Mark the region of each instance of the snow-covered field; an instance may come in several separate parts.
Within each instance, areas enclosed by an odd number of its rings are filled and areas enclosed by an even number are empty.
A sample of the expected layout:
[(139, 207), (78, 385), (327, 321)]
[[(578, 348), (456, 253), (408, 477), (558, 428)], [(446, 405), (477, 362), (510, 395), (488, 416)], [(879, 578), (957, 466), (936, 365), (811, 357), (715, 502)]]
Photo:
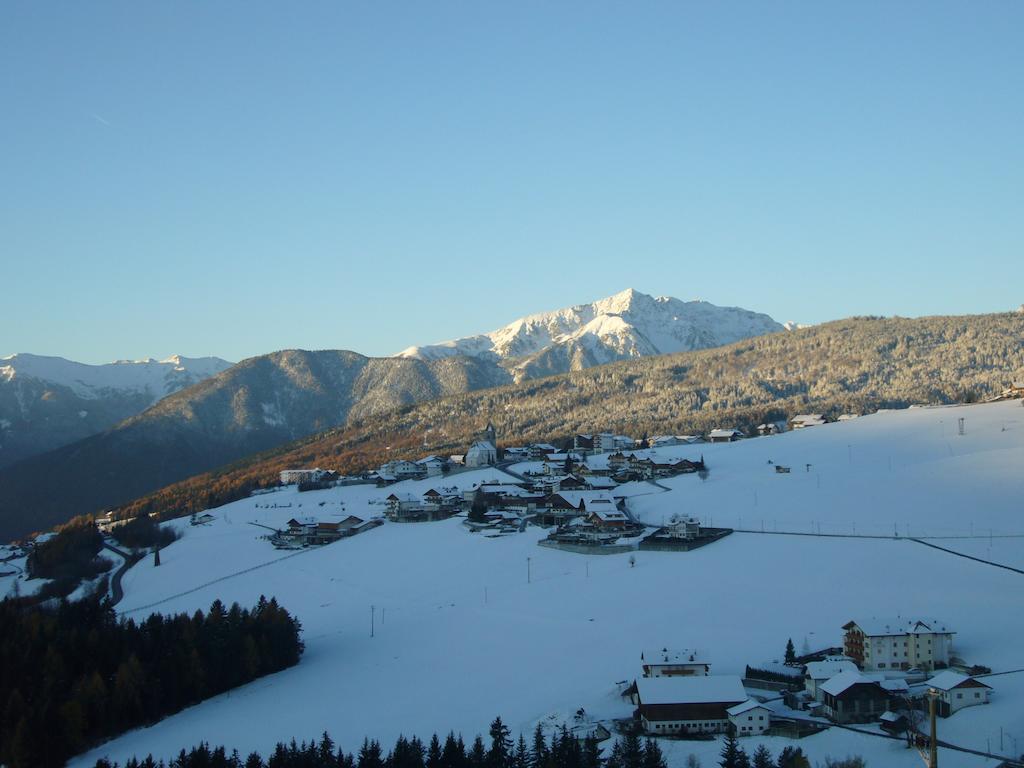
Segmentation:
[[(1024, 668), (1024, 575), (946, 553), (905, 538), (933, 536), (937, 545), (1024, 568), (1024, 407), (1013, 403), (891, 412), (743, 443), (660, 449), (659, 455), (705, 456), (711, 475), (703, 481), (693, 474), (662, 481), (668, 492), (644, 483), (629, 486), (631, 510), (654, 525), (678, 511), (749, 530), (690, 553), (636, 552), (634, 568), (626, 555), (582, 556), (535, 546), (542, 530), (492, 539), (468, 533), (457, 519), (427, 524), (387, 525), (325, 547), (297, 553), (274, 551), (255, 522), (275, 528), (297, 514), (315, 514), (327, 519), (382, 514), (381, 500), (394, 490), (421, 491), (438, 483), (438, 478), (385, 489), (359, 486), (299, 494), (292, 488), (216, 508), (213, 524), (194, 527), (177, 520), (185, 536), (161, 552), (161, 568), (146, 558), (127, 573), (119, 612), (141, 619), (148, 612), (205, 609), (215, 598), (252, 605), (261, 594), (272, 595), (302, 620), (307, 650), (299, 666), (198, 705), (147, 729), (132, 732), (72, 762), (85, 767), (104, 755), (123, 761), (134, 753), (167, 757), (200, 740), (266, 753), (278, 740), (315, 737), (324, 730), (352, 751), (369, 735), (390, 744), (399, 733), (427, 736), (454, 729), (471, 738), (499, 714), (516, 730), (527, 732), (542, 718), (569, 718), (580, 706), (596, 718), (627, 717), (632, 707), (618, 695), (619, 683), (638, 676), (641, 648), (664, 646), (709, 648), (715, 673), (743, 673), (744, 666), (780, 657), (787, 639), (814, 647), (841, 644), (842, 624), (855, 617), (922, 614), (939, 616), (954, 625), (956, 655), (999, 671)], [(966, 710), (940, 722), (940, 737), (971, 748), (996, 751), (1024, 751), (1024, 673), (991, 678), (993, 704)], [(765, 739), (774, 753), (793, 743), (817, 760), (861, 753), (872, 766), (919, 766), (920, 758), (897, 742), (836, 730), (799, 741)], [(717, 742), (663, 741), (672, 768), (694, 752), (707, 767), (720, 748)], [(995, 761), (943, 750), (945, 767), (995, 765)], [(502, 474), (483, 469), (439, 480), (464, 487)], [(845, 537), (761, 534), (760, 530), (839, 534)], [(792, 467), (791, 474), (776, 474), (769, 460)]]

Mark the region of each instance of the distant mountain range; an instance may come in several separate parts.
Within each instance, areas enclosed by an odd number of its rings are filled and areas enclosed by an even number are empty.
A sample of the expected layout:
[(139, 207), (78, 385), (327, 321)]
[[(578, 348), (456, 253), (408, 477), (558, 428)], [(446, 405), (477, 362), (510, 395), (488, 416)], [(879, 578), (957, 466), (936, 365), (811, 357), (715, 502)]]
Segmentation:
[(521, 318), (495, 331), (431, 345), (409, 347), (397, 356), (430, 361), (460, 355), (492, 361), (517, 381), (583, 369), (625, 359), (716, 347), (751, 337), (783, 330), (783, 326), (766, 315), (734, 307), (719, 307), (704, 301), (683, 301), (669, 297), (652, 297), (631, 288), (596, 302)]
[(61, 358), (24, 354), (0, 357), (0, 466), (73, 442), (109, 428), (149, 407), (163, 398), (226, 370), (233, 364), (218, 358), (190, 358), (175, 356), (162, 360), (119, 361), (104, 365), (86, 365)]
[[(413, 348), (391, 358), (369, 358), (350, 351), (282, 351), (249, 359), (232, 366), (215, 359), (84, 366), (63, 360), (20, 355), (9, 358), (0, 386), (0, 400), (10, 415), (3, 443), (22, 458), (0, 473), (0, 540), (50, 526), (77, 514), (121, 504), (162, 486), (292, 440), (352, 422), (364, 422), (417, 403), (622, 359), (711, 346), (782, 329), (770, 317), (740, 309), (649, 296), (629, 290), (595, 303), (523, 318), (496, 332), (446, 344)], [(66, 493), (38, 484), (39, 478), (56, 475), (72, 483)], [(55, 449), (31, 454), (34, 444)], [(31, 434), (39, 432), (35, 443), (17, 437)]]

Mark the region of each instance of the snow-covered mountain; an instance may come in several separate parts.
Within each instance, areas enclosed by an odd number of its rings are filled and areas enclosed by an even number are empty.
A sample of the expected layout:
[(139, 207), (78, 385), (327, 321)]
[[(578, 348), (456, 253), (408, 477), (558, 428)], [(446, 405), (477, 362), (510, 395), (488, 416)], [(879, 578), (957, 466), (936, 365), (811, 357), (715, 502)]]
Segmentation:
[(226, 370), (232, 363), (216, 357), (191, 358), (175, 355), (162, 360), (150, 358), (142, 360), (119, 360), (109, 364), (89, 365), (57, 357), (21, 353), (0, 358), (0, 383), (10, 383), (18, 379), (33, 379), (48, 383), (67, 387), (80, 397), (87, 399), (101, 398), (113, 392), (148, 394), (152, 403), (172, 393)]
[(169, 395), (218, 374), (231, 366), (229, 362), (215, 357), (193, 358), (175, 356), (162, 360), (119, 361), (103, 365), (87, 365), (62, 358), (21, 353), (0, 358), (0, 466), (83, 438), (109, 428), (124, 419), (137, 414)]
[(655, 297), (628, 289), (608, 298), (559, 310), (526, 316), (492, 332), (430, 345), (409, 347), (396, 356), (430, 360), (456, 355), (490, 358), (508, 368), (517, 380), (584, 368), (623, 359), (709, 348), (784, 329), (782, 325), (767, 315), (735, 307), (720, 307), (704, 301), (683, 301), (670, 297)]

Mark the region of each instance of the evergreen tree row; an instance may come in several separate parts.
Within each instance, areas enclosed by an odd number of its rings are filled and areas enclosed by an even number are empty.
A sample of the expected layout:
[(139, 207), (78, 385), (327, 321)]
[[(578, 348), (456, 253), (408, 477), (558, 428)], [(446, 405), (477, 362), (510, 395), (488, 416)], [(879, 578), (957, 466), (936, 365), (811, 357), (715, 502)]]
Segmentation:
[[(468, 747), (462, 737), (451, 732), (442, 740), (435, 733), (426, 744), (417, 737), (399, 737), (391, 751), (385, 754), (379, 742), (366, 739), (355, 755), (338, 748), (326, 732), (319, 741), (279, 743), (266, 761), (255, 752), (244, 759), (236, 752), (228, 753), (224, 747), (210, 748), (206, 743), (181, 753), (168, 764), (149, 757), (129, 760), (123, 768), (600, 768), (604, 765), (596, 739), (576, 739), (564, 726), (547, 738), (538, 724), (529, 743), (521, 734), (514, 742), (509, 729), (498, 716), (491, 724), (487, 742), (479, 734)], [(612, 756), (607, 762), (608, 768), (667, 768), (657, 742), (628, 735), (613, 745)], [(121, 768), (120, 764), (99, 759), (95, 768)]]
[(63, 601), (51, 610), (13, 599), (0, 600), (0, 764), (13, 768), (45, 768), (62, 765), (70, 757), (103, 740), (161, 718), (251, 680), (296, 664), (303, 650), (299, 622), (273, 600), (262, 598), (253, 610), (214, 602), (207, 613), (167, 615), (153, 614), (140, 623), (117, 617), (108, 600)]

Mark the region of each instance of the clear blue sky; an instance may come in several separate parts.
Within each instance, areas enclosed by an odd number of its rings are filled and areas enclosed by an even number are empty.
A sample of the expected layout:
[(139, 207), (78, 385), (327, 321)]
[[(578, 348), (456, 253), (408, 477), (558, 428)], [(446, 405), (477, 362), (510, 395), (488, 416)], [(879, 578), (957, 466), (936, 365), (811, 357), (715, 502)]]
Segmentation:
[(373, 355), (494, 328), (520, 315), (602, 297), (626, 288), (763, 310), (781, 321), (817, 322), (853, 314), (912, 315), (1003, 311), (1024, 303), (1024, 2), (683, 3), (527, 2), (49, 2), (10, 0), (0, 4), (0, 355), (24, 350), (93, 362), (174, 353), (240, 358), (285, 347), (349, 348)]

